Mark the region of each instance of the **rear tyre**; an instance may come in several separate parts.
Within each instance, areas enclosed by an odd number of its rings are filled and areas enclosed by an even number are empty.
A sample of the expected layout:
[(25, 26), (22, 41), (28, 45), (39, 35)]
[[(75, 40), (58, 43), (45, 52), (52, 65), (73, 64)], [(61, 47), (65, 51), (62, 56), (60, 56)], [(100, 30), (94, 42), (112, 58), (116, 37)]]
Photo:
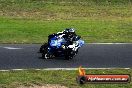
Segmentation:
[(46, 44), (43, 44), (40, 48), (39, 52), (42, 53), (44, 53), (48, 48), (48, 43), (44, 43)]
[(42, 53), (42, 57), (45, 59), (50, 59), (50, 54), (46, 53)]
[(40, 47), (40, 53), (42, 53), (42, 58), (45, 59), (49, 59), (50, 58), (50, 54), (48, 52), (48, 43), (46, 43)]

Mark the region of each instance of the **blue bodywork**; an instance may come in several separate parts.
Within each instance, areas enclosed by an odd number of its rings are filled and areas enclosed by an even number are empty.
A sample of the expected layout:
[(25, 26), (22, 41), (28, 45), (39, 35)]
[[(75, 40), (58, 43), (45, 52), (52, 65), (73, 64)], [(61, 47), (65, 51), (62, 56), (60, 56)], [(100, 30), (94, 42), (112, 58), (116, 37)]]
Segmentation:
[[(63, 37), (55, 36), (51, 38), (50, 39), (48, 50), (49, 53), (53, 53), (57, 52), (57, 54), (63, 55), (64, 48), (63, 50), (62, 45), (66, 45), (68, 43), (66, 41)], [(76, 39), (77, 45), (78, 49), (79, 48), (83, 46), (84, 45), (84, 41), (80, 39), (78, 39), (77, 41)]]
[(62, 45), (66, 43), (65, 39), (63, 38), (59, 38), (56, 36), (50, 39), (50, 47), (55, 48), (53, 47), (57, 48), (61, 48)]
[[(56, 36), (50, 39), (50, 47), (55, 48), (61, 48), (61, 46), (66, 44), (66, 42), (64, 38), (62, 37), (63, 38), (59, 38)], [(82, 47), (84, 45), (84, 41), (80, 39), (76, 41), (80, 44), (79, 45), (78, 47)]]
[(79, 47), (82, 47), (84, 45), (84, 41), (80, 39), (78, 40), (79, 44)]

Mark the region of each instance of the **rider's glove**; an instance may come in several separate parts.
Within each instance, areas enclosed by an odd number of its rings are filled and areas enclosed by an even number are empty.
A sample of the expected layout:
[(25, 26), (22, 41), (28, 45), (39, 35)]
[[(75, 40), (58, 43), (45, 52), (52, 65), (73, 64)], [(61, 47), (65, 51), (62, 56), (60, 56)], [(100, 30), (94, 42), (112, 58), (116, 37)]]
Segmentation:
[(63, 44), (62, 47), (64, 50), (66, 48)]

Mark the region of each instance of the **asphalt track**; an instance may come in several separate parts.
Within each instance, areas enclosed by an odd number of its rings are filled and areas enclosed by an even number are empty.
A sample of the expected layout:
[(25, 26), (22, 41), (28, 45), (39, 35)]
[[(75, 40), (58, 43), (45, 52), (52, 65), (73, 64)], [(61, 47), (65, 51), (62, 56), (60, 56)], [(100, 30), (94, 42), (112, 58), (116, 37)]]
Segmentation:
[(86, 68), (125, 68), (131, 68), (132, 66), (132, 44), (87, 44), (80, 48), (78, 55), (71, 60), (64, 60), (61, 56), (60, 58), (48, 59), (44, 59), (40, 58), (41, 56), (41, 54), (37, 53), (41, 45), (39, 44), (14, 44), (16, 45), (10, 44), (0, 44), (0, 68), (1, 70), (5, 69), (30, 69), (34, 68), (35, 69), (54, 68), (76, 68), (80, 66), (80, 65)]

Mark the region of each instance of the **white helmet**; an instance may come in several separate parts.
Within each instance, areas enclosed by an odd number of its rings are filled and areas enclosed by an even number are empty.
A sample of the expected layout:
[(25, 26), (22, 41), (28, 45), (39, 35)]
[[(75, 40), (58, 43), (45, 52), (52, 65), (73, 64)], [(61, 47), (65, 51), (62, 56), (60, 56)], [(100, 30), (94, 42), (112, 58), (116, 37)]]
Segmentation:
[(75, 31), (75, 29), (74, 28), (70, 28), (69, 31), (70, 32), (74, 33)]

